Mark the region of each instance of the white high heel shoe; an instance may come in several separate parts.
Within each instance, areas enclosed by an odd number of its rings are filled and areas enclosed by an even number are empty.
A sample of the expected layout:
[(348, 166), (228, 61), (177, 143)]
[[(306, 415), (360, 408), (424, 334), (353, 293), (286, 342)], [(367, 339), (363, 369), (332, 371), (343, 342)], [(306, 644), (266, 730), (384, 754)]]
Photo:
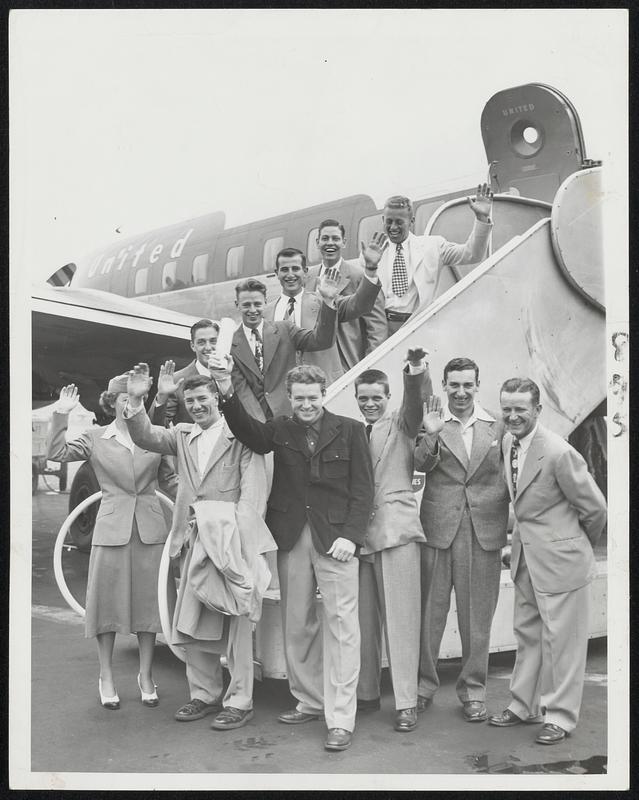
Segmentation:
[(157, 685), (154, 684), (154, 690), (152, 693), (148, 693), (143, 690), (141, 685), (140, 674), (138, 673), (137, 679), (138, 685), (140, 692), (141, 698), (141, 702), (145, 705), (149, 707), (156, 707), (159, 703), (159, 698), (157, 692)]
[(99, 692), (101, 705), (106, 708), (110, 710), (115, 710), (120, 708), (120, 700), (117, 691), (112, 697), (108, 697), (103, 694), (102, 687), (102, 680), (100, 676), (99, 681)]

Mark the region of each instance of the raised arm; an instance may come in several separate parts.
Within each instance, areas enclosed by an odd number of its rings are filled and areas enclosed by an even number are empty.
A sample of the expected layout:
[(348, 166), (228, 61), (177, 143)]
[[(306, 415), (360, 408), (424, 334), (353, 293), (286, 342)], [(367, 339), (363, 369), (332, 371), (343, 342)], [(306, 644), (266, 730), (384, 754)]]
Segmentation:
[(90, 458), (93, 446), (93, 437), (86, 432), (71, 442), (66, 442), (66, 433), (68, 426), (68, 414), (79, 404), (79, 397), (77, 388), (74, 383), (62, 388), (59, 399), (55, 404), (48, 434), (48, 445), (47, 458), (52, 461), (59, 462), (86, 461)]
[(491, 214), (493, 198), (493, 194), (488, 184), (478, 185), (477, 193), (474, 198), (468, 197), (468, 202), (475, 216), (475, 221), (469, 237), (465, 243), (461, 244), (452, 243), (441, 237), (440, 250), (441, 263), (448, 265), (467, 264), (481, 261), (485, 256), (489, 238), (492, 228)]
[(431, 396), (426, 399), (422, 424), (422, 433), (415, 450), (415, 467), (417, 471), (428, 473), (438, 464), (440, 459), (439, 444), (439, 434), (444, 426), (443, 412), (440, 398), (436, 396)]
[(174, 377), (175, 367), (175, 362), (171, 360), (167, 360), (160, 368), (157, 393), (149, 410), (149, 414), (152, 424), (167, 427), (174, 422), (178, 407), (177, 390), (183, 381), (182, 377), (176, 382)]
[(151, 388), (152, 380), (149, 375), (148, 364), (140, 363), (131, 370), (128, 375), (127, 388), (128, 400), (123, 415), (133, 442), (140, 447), (164, 455), (177, 455), (177, 442), (175, 428), (167, 429), (159, 425), (152, 425), (144, 409), (143, 400)]
[(422, 348), (409, 349), (407, 356), (407, 363), (403, 371), (404, 392), (399, 417), (400, 423), (405, 434), (411, 438), (417, 438), (423, 416), (423, 396), (428, 397), (432, 395), (432, 383), (426, 359), (428, 352)]
[(287, 324), (289, 335), (294, 343), (295, 349), (301, 352), (308, 351), (316, 351), (328, 349), (334, 345), (338, 320), (337, 313), (337, 308), (335, 300), (338, 292), (338, 279), (337, 270), (332, 269), (326, 272), (320, 280), (317, 286), (317, 291), (323, 301), (313, 330), (300, 328), (289, 321)]

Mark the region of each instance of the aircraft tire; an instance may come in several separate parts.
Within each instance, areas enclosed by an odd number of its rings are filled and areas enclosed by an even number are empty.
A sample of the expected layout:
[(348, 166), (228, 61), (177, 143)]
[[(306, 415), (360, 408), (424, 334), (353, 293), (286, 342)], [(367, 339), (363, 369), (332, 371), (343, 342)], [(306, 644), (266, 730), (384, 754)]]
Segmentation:
[[(85, 463), (78, 470), (72, 483), (69, 496), (69, 513), (73, 510), (77, 505), (88, 497), (100, 491), (100, 487), (94, 472), (90, 465)], [(81, 552), (90, 552), (94, 525), (100, 503), (96, 503), (87, 508), (71, 525), (70, 534), (73, 541)]]

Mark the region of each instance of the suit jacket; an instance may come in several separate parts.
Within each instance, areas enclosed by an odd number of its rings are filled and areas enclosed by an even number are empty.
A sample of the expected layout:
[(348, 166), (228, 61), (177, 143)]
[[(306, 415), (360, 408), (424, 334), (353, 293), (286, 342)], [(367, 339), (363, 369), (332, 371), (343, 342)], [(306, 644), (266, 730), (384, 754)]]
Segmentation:
[(135, 443), (154, 452), (177, 456), (177, 469), (179, 480), (171, 530), (171, 557), (178, 555), (187, 537), (188, 522), (191, 516), (190, 508), (195, 502), (203, 500), (220, 500), (238, 503), (238, 514), (246, 504), (263, 516), (266, 503), (266, 475), (263, 457), (256, 455), (238, 441), (226, 425), (213, 449), (201, 479), (198, 467), (196, 441), (189, 443), (189, 437), (194, 424), (181, 423), (169, 429), (151, 424), (144, 410), (129, 416), (125, 409), (125, 418), (132, 438)]
[[(158, 407), (155, 397), (149, 411), (149, 416), (153, 424), (169, 426), (169, 424), (177, 424), (182, 422), (189, 423), (192, 421), (185, 408), (184, 403), (184, 394), (183, 385), (181, 384), (175, 393), (168, 396), (164, 404)], [(174, 378), (176, 382), (181, 378), (185, 380), (190, 377), (198, 376), (200, 374), (197, 370), (195, 360), (194, 360), (181, 370), (175, 372)]]
[(107, 426), (92, 428), (71, 442), (64, 441), (69, 416), (54, 411), (50, 430), (47, 459), (59, 462), (88, 461), (95, 473), (102, 492), (102, 497), (95, 524), (92, 540), (92, 544), (118, 546), (126, 544), (130, 539), (134, 518), (137, 525), (141, 541), (146, 544), (163, 543), (167, 537), (167, 527), (160, 502), (155, 493), (159, 486), (166, 493), (174, 499), (178, 481), (169, 461), (160, 455), (145, 448), (135, 447), (133, 453), (113, 438), (102, 438)]
[(280, 417), (264, 422), (257, 421), (245, 411), (236, 393), (222, 404), (225, 419), (239, 440), (258, 453), (274, 452), (274, 477), (267, 507), (266, 521), (279, 548), (286, 551), (294, 546), (306, 523), (310, 525), (318, 551), (326, 553), (337, 538), (343, 537), (361, 545), (365, 538), (373, 503), (373, 482), (370, 455), (364, 427), (360, 422), (324, 410), (317, 444), (312, 457), (307, 447), (304, 427), (289, 417)]
[[(360, 281), (354, 294), (341, 295), (336, 298), (338, 325), (338, 335), (342, 323), (355, 320), (359, 322), (359, 318), (371, 311), (379, 294), (380, 283), (374, 284), (366, 278)], [(298, 354), (298, 363), (318, 365), (327, 374), (327, 385), (335, 381), (345, 373), (340, 357), (337, 342), (325, 350), (310, 352), (306, 351)], [(302, 295), (301, 318), (301, 328), (314, 329), (323, 300), (320, 295), (314, 292), (305, 291)], [(266, 306), (264, 314), (265, 319), (273, 322), (275, 307), (279, 300), (275, 300)]]
[[(463, 245), (450, 242), (441, 236), (420, 236), (410, 233), (407, 241), (410, 252), (411, 263), (415, 265), (414, 277), (419, 299), (415, 313), (431, 304), (435, 293), (441, 266), (476, 263), (484, 259), (489, 238), (493, 223), (475, 221), (468, 239)], [(394, 248), (388, 247), (383, 254), (378, 267), (378, 272), (382, 285), (382, 291), (388, 293), (391, 285)]]
[[(383, 294), (380, 290), (375, 299), (372, 309), (361, 315), (361, 319), (340, 320), (337, 330), (337, 347), (343, 371), (351, 369), (388, 337), (387, 322), (385, 314)], [(342, 260), (340, 267), (340, 279), (339, 290), (340, 296), (345, 297), (356, 293), (358, 286), (363, 282), (367, 282), (364, 273), (363, 262)], [(316, 291), (321, 264), (309, 268), (306, 286), (307, 291)]]
[(530, 445), (523, 467), (518, 479), (517, 496), (513, 497), (510, 461), (511, 435), (507, 432), (503, 441), (506, 475), (516, 521), (512, 539), (511, 573), (515, 580), (522, 549), (535, 590), (546, 593), (560, 593), (577, 589), (593, 579), (596, 569), (593, 548), (606, 523), (606, 505), (604, 497), (587, 469), (586, 462), (576, 450), (558, 435), (539, 425)]
[(468, 507), (474, 530), (481, 547), (488, 551), (500, 549), (506, 544), (508, 515), (508, 492), (503, 473), (501, 441), (504, 433), (504, 425), (499, 419), (492, 422), (478, 420), (474, 423), (473, 442), (469, 460), (457, 422), (447, 421), (439, 435), (435, 453), (430, 452), (425, 439), (420, 440), (415, 452), (415, 469), (427, 473), (421, 502), (420, 517), (428, 545), (440, 549), (450, 547), (460, 525), (464, 508)]
[(362, 554), (372, 553), (392, 547), (400, 546), (412, 541), (426, 542), (420, 521), (418, 505), (412, 488), (415, 442), (423, 416), (422, 393), (428, 396), (432, 394), (432, 383), (428, 372), (411, 376), (406, 369), (403, 374), (404, 392), (401, 408), (385, 415), (373, 425), (369, 444), (373, 466), (374, 482), (374, 507)]
[(300, 328), (290, 321), (264, 322), (263, 333), (264, 371), (260, 372), (241, 325), (233, 336), (231, 352), (234, 362), (232, 376), (233, 386), (249, 413), (261, 420), (292, 412), (285, 385), (287, 372), (296, 365), (296, 351), (325, 350), (334, 344), (337, 312), (322, 302), (314, 330)]

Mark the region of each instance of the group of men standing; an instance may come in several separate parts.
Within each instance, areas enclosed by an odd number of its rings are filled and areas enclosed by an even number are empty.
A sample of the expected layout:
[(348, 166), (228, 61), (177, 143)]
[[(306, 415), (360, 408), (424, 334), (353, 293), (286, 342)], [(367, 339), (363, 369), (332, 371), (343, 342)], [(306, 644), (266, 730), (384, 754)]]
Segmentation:
[[(391, 197), (384, 209), (384, 232), (361, 244), (361, 263), (343, 262), (344, 228), (335, 219), (322, 222), (317, 239), (323, 263), (309, 271), (302, 252), (288, 247), (275, 260), (283, 295), (269, 306), (263, 283), (251, 278), (235, 286), (241, 320), (228, 355), (215, 353), (218, 324), (205, 319), (193, 326), (191, 346), (197, 359), (178, 374), (170, 361), (162, 367), (150, 422), (140, 419), (141, 399), (152, 385), (145, 365), (137, 365), (129, 374), (129, 428), (136, 444), (177, 454), (180, 481), (188, 477), (183, 503), (188, 506), (209, 496), (202, 482), (214, 460), (225, 488), (211, 487), (215, 500), (240, 501), (248, 468), (265, 470), (265, 522), (277, 548), (285, 652), (290, 689), (297, 706), (278, 717), (283, 724), (300, 724), (326, 717), (328, 750), (345, 750), (351, 743), (357, 712), (380, 707), (381, 637), (384, 629), (395, 702), (394, 728), (402, 733), (416, 729), (418, 712), (428, 707), (438, 687), (437, 660), (454, 587), (462, 648), (462, 666), (456, 690), (467, 722), (484, 722), (490, 629), (498, 597), (502, 548), (506, 543), (509, 501), (515, 509), (512, 570), (516, 593), (514, 625), (519, 647), (512, 681), (513, 703), (488, 721), (499, 726), (545, 721), (536, 741), (553, 745), (575, 727), (581, 702), (587, 638), (587, 594), (594, 567), (592, 548), (605, 523), (605, 504), (582, 459), (567, 443), (539, 426), (539, 389), (528, 379), (507, 380), (501, 390), (501, 415), (488, 411), (478, 404), (479, 367), (469, 358), (454, 358), (444, 369), (445, 406), (434, 396), (424, 348), (409, 349), (403, 371), (404, 396), (397, 410), (390, 410), (389, 376), (378, 370), (365, 370), (355, 379), (355, 393), (364, 424), (323, 408), (326, 387), (432, 300), (441, 266), (482, 260), (490, 231), (491, 192), (485, 185), (469, 202), (477, 220), (466, 244), (455, 245), (440, 237), (415, 237), (410, 231), (413, 212), (408, 198)], [(186, 651), (191, 699), (175, 716), (184, 722), (218, 711), (213, 726), (219, 730), (240, 727), (252, 717), (252, 698), (244, 690), (253, 674), (238, 663), (248, 655), (245, 630), (224, 627), (234, 690), (222, 696), (218, 662), (189, 655), (202, 649), (196, 640)], [(185, 558), (198, 533), (191, 511), (189, 532), (172, 530), (173, 555)], [(243, 547), (260, 555), (271, 549), (266, 532), (259, 542), (240, 527)], [(411, 488), (414, 468), (427, 474), (420, 509)], [(272, 466), (258, 459), (273, 452)], [(169, 436), (156, 429), (174, 424)], [(216, 679), (206, 679), (206, 662)]]

